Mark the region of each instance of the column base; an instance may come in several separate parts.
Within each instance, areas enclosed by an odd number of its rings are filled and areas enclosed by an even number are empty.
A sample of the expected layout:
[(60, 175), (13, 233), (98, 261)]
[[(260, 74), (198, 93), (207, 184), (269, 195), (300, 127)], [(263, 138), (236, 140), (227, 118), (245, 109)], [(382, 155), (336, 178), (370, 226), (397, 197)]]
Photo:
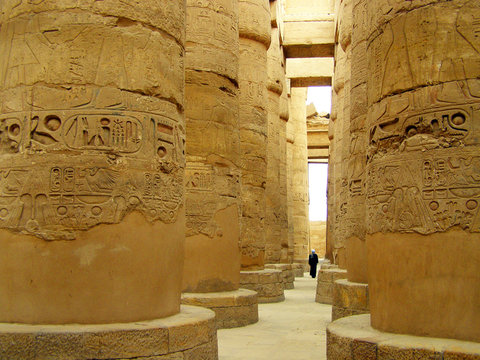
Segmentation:
[(294, 289), (294, 282), (295, 278), (291, 264), (266, 264), (265, 267), (267, 269), (273, 269), (282, 271), (282, 278), (284, 285), (284, 289), (287, 290)]
[(327, 327), (327, 360), (360, 360), (364, 359), (373, 360), (380, 360), (384, 359), (395, 360), (439, 359), (448, 360), (480, 360), (480, 343), (471, 342), (449, 339), (422, 337), (381, 332), (370, 327), (370, 314), (352, 316), (340, 319), (331, 323)]
[(351, 282), (346, 279), (335, 280), (333, 287), (332, 321), (336, 320), (340, 318), (355, 315), (366, 314), (370, 312), (369, 307), (369, 301), (368, 284)]
[(322, 265), (322, 267), (318, 272), (317, 277), (316, 302), (326, 304), (333, 304), (333, 285), (334, 281), (341, 279), (346, 278), (347, 274), (347, 271), (343, 269), (337, 267), (324, 269)]
[(78, 360), (94, 359), (125, 360), (135, 358), (147, 358), (153, 360), (190, 359), (218, 359), (217, 338), (215, 323), (215, 314), (208, 309), (190, 306), (181, 306), (181, 312), (168, 318), (131, 323), (88, 325), (50, 325), (0, 324), (0, 359), (74, 359)]
[(304, 264), (294, 263), (290, 265), (292, 265), (292, 269), (294, 274), (294, 277), (304, 277), (304, 274), (306, 270), (306, 268)]
[(242, 288), (246, 288), (257, 292), (258, 299), (258, 303), (271, 303), (284, 301), (284, 287), (281, 272), (280, 270), (264, 269), (265, 270), (249, 271), (240, 271), (240, 283)]
[(257, 294), (255, 291), (244, 289), (239, 289), (235, 291), (204, 293), (182, 293), (182, 304), (205, 307), (215, 312), (217, 329), (241, 327), (258, 322), (258, 305)]

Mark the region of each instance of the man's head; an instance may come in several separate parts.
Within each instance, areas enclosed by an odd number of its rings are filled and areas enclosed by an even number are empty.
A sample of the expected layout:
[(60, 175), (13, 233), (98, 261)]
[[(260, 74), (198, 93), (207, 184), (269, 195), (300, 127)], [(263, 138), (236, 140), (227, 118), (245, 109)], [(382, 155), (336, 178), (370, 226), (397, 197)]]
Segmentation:
[(312, 248), (312, 254), (316, 253), (315, 252), (314, 248), (313, 250)]

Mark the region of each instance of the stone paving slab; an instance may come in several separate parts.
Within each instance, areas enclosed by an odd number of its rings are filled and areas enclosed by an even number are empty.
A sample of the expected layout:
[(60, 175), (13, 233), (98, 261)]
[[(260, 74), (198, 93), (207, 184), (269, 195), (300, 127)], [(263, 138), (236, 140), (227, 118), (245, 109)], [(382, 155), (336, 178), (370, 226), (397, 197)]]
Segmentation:
[(243, 360), (247, 359), (262, 360), (289, 360), (293, 359), (310, 360), (321, 360), (326, 359), (326, 327), (331, 319), (331, 305), (315, 303), (315, 296), (316, 280), (309, 277), (295, 278), (295, 289), (285, 291), (285, 301), (280, 303), (264, 304), (259, 304), (259, 323), (240, 328), (218, 330), (219, 360)]

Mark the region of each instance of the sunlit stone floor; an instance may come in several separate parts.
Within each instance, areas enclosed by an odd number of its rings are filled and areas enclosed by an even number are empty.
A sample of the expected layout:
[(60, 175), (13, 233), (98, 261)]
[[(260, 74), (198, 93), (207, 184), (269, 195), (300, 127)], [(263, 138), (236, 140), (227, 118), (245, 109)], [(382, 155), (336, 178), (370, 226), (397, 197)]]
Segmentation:
[(289, 359), (302, 360), (313, 359), (317, 360), (326, 359), (326, 326), (331, 320), (331, 306), (315, 303), (316, 279), (312, 279), (306, 272), (305, 277), (295, 279), (295, 289), (285, 291), (286, 301), (279, 303), (259, 305), (259, 323), (240, 328), (218, 330), (219, 360), (240, 360), (250, 359), (259, 360), (266, 359), (285, 360)]

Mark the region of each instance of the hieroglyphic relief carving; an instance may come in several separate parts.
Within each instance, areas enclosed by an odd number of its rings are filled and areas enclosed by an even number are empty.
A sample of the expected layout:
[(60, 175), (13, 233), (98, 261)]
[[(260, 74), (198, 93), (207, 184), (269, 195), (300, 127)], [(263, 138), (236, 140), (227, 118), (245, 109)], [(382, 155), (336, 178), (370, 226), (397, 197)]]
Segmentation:
[[(155, 114), (131, 112), (113, 113), (98, 111), (58, 110), (11, 113), (0, 116), (0, 151), (4, 156), (0, 162), (0, 227), (31, 234), (47, 239), (73, 239), (77, 230), (85, 230), (102, 223), (118, 223), (129, 211), (140, 210), (150, 221), (159, 220), (172, 223), (183, 200), (182, 176), (184, 137), (183, 128), (173, 120)], [(27, 155), (19, 157), (13, 153)]]
[(369, 228), (371, 232), (383, 231), (418, 232), (424, 234), (447, 230), (452, 227), (457, 226), (472, 232), (480, 232), (480, 215), (478, 205), (480, 198), (480, 157), (475, 150), (466, 150), (460, 154), (454, 155), (445, 150), (434, 150), (431, 152), (414, 158), (404, 155), (400, 160), (378, 161), (371, 165), (367, 176), (368, 190), (367, 199), (370, 224)]
[[(408, 12), (402, 12), (377, 28), (373, 26), (369, 45), (369, 68), (373, 69), (374, 75), (369, 78), (369, 98), (372, 103), (386, 96), (419, 87), (439, 83), (447, 83), (462, 80), (476, 79), (479, 75), (480, 61), (477, 54), (480, 47), (480, 42), (475, 34), (479, 27), (480, 11), (475, 3), (466, 1), (461, 7), (447, 2), (439, 5), (436, 10), (430, 7), (424, 7)], [(387, 17), (393, 17), (395, 10), (389, 9)], [(396, 74), (389, 77), (385, 74)]]
[(239, 176), (238, 171), (225, 167), (217, 167), (207, 164), (189, 162), (185, 171), (186, 207), (186, 237), (201, 234), (211, 237), (221, 234), (223, 230), (219, 226), (215, 220), (215, 215), (218, 211), (231, 205), (238, 205), (236, 200), (239, 195)]

